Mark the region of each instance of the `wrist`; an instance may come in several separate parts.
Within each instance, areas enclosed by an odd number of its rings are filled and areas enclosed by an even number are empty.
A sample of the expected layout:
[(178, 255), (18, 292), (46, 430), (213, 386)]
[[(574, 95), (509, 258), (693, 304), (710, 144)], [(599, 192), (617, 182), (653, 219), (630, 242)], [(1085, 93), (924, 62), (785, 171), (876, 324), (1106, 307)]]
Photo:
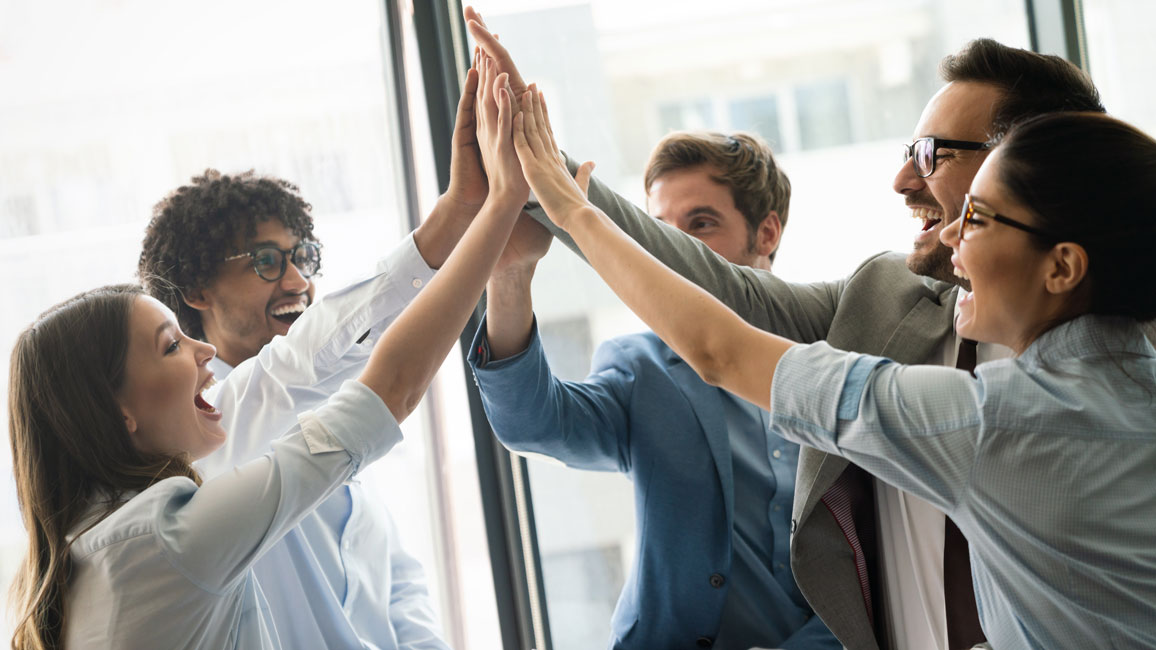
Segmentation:
[(491, 186), (490, 192), (486, 199), (486, 203), (501, 211), (514, 210), (520, 212), (528, 198), (528, 191), (515, 185), (498, 182), (494, 182)]
[(536, 268), (537, 260), (531, 261), (520, 261), (511, 263), (494, 270), (489, 281), (487, 291), (504, 293), (515, 292), (522, 292), (530, 287)]
[(447, 217), (464, 223), (468, 225), (481, 209), (486, 199), (476, 203), (464, 200), (459, 197), (451, 186), (446, 192), (439, 196), (435, 204), (432, 214), (441, 214)]
[(596, 222), (599, 211), (588, 203), (579, 203), (573, 205), (563, 211), (563, 218), (558, 220), (558, 226), (572, 236), (573, 236), (576, 230), (592, 225)]

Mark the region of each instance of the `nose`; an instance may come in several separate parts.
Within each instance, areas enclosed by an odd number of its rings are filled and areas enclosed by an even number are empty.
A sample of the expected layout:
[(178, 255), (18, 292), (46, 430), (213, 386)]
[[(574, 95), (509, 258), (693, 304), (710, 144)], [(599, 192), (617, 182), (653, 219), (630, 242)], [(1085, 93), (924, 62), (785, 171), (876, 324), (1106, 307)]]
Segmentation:
[(288, 293), (301, 293), (308, 289), (310, 285), (310, 280), (302, 275), (301, 271), (296, 265), (289, 261), (285, 272), (280, 281), (281, 288)]
[(953, 249), (958, 249), (959, 244), (961, 237), (961, 231), (963, 219), (957, 218), (941, 229), (939, 237), (943, 244)]
[(199, 366), (203, 366), (216, 356), (217, 350), (215, 346), (207, 342), (201, 341), (195, 341), (197, 348), (195, 353), (195, 357)]
[(913, 193), (921, 191), (927, 187), (925, 180), (916, 173), (914, 167), (914, 156), (903, 163), (893, 181), (893, 189), (895, 192), (906, 196)]

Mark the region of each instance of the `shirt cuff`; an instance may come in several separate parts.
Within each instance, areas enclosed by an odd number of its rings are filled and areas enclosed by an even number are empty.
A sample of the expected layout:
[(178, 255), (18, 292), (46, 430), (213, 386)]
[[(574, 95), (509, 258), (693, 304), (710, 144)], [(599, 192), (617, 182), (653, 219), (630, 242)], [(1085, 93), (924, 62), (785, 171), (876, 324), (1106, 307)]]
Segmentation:
[(511, 365), (524, 358), (540, 344), (540, 340), (537, 327), (536, 314), (532, 320), (530, 340), (525, 349), (514, 355), (498, 360), (491, 360), (491, 356), (487, 333), (487, 318), (485, 314), (472, 342), (467, 362), (476, 370), (499, 370), (507, 366)]
[(413, 290), (413, 295), (434, 276), (436, 270), (429, 266), (421, 255), (416, 245), (412, 231), (382, 262), (385, 266), (384, 270), (403, 282), (408, 283)]
[(776, 369), (771, 389), (771, 429), (789, 440), (806, 443), (826, 451), (836, 451), (838, 420), (857, 419), (861, 400), (871, 374), (877, 366), (890, 362), (883, 358), (836, 350), (823, 341), (808, 345), (797, 345), (788, 350), (780, 360)]
[(402, 439), (402, 433), (396, 419), (377, 394), (356, 380), (348, 380), (326, 403), (314, 411), (307, 411), (298, 416), (303, 436), (311, 455), (344, 450), (351, 456), (355, 471), (381, 457)]

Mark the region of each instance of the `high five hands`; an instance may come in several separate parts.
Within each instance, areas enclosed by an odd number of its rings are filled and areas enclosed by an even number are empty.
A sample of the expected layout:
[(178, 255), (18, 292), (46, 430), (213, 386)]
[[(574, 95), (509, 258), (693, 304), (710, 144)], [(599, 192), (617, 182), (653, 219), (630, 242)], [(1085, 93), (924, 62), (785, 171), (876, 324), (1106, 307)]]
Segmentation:
[(573, 214), (584, 207), (592, 207), (585, 196), (595, 163), (586, 162), (579, 169), (575, 178), (571, 176), (554, 137), (543, 95), (536, 87), (526, 85), (506, 49), (488, 29), (479, 13), (470, 6), (464, 11), (468, 27), (482, 51), (483, 79), (479, 86), (479, 112), (483, 112), (486, 100), (501, 99), (495, 95), (482, 95), (482, 89), (486, 87), (485, 72), (491, 69), (504, 79), (504, 86), (518, 101), (520, 111), (513, 117), (512, 140), (525, 179), (551, 220), (565, 231)]

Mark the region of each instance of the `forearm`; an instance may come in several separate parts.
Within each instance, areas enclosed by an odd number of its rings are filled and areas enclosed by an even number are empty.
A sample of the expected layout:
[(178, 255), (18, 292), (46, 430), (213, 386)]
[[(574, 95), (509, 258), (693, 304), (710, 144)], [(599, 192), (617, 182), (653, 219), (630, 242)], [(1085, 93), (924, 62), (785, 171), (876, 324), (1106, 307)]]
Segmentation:
[(490, 351), (490, 360), (494, 361), (508, 358), (525, 350), (530, 341), (534, 315), (532, 303), (531, 288), (533, 267), (526, 269), (506, 270), (496, 272), (487, 285), (487, 307), (486, 334)]
[(508, 238), (520, 208), (519, 202), (491, 196), (439, 273), (428, 286), (386, 331), (375, 347), (361, 381), (378, 393), (399, 422), (412, 412), (464, 327)]
[(431, 268), (440, 268), (463, 236), (473, 219), (479, 213), (479, 207), (458, 201), (446, 195), (441, 195), (427, 219), (414, 231), (414, 239), (421, 256)]
[(794, 342), (754, 329), (714, 297), (664, 266), (616, 227), (602, 211), (588, 205), (567, 220), (567, 229), (594, 268), (620, 298), (709, 383), (720, 386), (764, 408), (769, 405), (771, 378), (779, 359)]

